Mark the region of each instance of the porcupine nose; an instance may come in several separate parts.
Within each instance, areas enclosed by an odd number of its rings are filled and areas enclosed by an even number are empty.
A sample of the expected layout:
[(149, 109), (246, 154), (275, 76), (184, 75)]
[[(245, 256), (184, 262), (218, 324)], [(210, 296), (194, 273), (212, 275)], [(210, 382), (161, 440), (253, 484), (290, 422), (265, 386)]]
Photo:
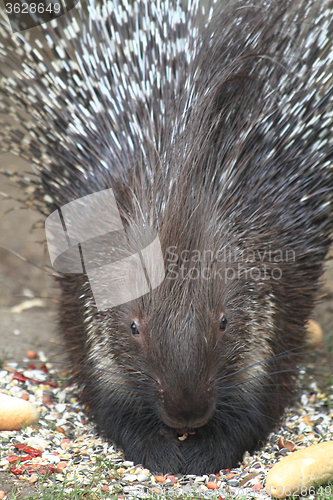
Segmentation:
[(211, 417), (215, 409), (214, 391), (212, 382), (195, 387), (194, 391), (187, 388), (179, 387), (165, 390), (160, 387), (160, 410), (162, 419), (166, 425), (173, 428), (180, 429), (193, 429), (201, 427), (207, 423)]

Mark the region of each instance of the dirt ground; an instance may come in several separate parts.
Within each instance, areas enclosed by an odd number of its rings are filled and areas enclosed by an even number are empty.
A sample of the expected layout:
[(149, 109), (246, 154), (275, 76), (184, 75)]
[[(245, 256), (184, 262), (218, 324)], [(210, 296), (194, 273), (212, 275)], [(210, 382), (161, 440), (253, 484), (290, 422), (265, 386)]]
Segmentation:
[[(44, 239), (44, 232), (42, 228), (31, 232), (32, 225), (41, 220), (40, 216), (32, 211), (16, 209), (20, 207), (17, 202), (1, 196), (0, 202), (0, 358), (5, 356), (7, 361), (13, 361), (22, 362), (28, 350), (43, 351), (50, 361), (61, 364), (65, 361), (62, 352), (62, 341), (56, 330), (56, 315), (58, 291), (48, 271), (42, 270), (45, 255), (44, 248), (41, 243)], [(325, 275), (325, 283), (321, 291), (321, 301), (315, 311), (314, 318), (319, 322), (323, 329), (325, 337), (325, 345), (322, 350), (310, 355), (314, 368), (314, 372), (333, 373), (332, 363), (333, 337), (333, 259), (328, 264), (328, 269)], [(31, 171), (29, 164), (10, 154), (2, 154), (0, 158), (0, 168), (5, 168), (12, 171)], [(0, 192), (14, 197), (19, 195), (18, 189), (12, 186), (5, 177), (0, 176)], [(17, 312), (11, 308), (26, 302), (27, 307), (34, 304), (33, 299), (39, 299), (36, 306)], [(11, 252), (19, 254), (27, 260), (22, 260)], [(9, 209), (15, 209), (10, 212), (6, 213)]]
[[(22, 362), (28, 350), (43, 351), (50, 361), (57, 362), (63, 361), (61, 341), (56, 329), (56, 314), (58, 290), (47, 268), (41, 270), (46, 256), (45, 264), (49, 264), (48, 256), (44, 251), (44, 247), (41, 243), (45, 238), (44, 229), (38, 229), (31, 232), (32, 226), (43, 219), (37, 213), (27, 210), (17, 210), (21, 206), (16, 202), (1, 195), (0, 203), (0, 358), (5, 356), (7, 361), (13, 361)], [(10, 154), (2, 154), (0, 158), (0, 168), (13, 171), (17, 170), (31, 172), (31, 167), (25, 162)], [(10, 180), (0, 175), (0, 192), (15, 197), (19, 196), (19, 190), (11, 185)], [(15, 312), (11, 307), (22, 304), (22, 312)], [(27, 260), (25, 262), (12, 252), (20, 255)], [(24, 304), (27, 308), (23, 309)]]

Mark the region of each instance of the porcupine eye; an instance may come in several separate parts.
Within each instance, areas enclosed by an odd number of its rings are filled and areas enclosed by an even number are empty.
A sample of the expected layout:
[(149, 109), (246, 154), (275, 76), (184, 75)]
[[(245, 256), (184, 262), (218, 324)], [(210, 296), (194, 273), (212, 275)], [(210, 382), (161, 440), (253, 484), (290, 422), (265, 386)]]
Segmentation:
[(139, 335), (139, 331), (135, 322), (133, 321), (131, 325), (132, 334), (135, 336)]
[(224, 314), (223, 314), (220, 321), (220, 329), (221, 331), (225, 331), (227, 327), (227, 320)]

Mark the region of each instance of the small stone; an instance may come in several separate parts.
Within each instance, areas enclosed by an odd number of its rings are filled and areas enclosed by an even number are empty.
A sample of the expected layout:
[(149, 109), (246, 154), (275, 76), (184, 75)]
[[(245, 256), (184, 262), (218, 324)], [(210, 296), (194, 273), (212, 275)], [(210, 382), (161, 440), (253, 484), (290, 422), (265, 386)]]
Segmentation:
[(234, 487), (240, 486), (239, 485), (239, 481), (236, 479), (231, 479), (228, 481), (228, 485)]
[[(200, 484), (197, 490), (199, 492), (203, 493), (207, 491), (209, 489), (205, 486), (207, 485), (201, 484)], [(218, 500), (220, 500), (220, 497), (218, 497)]]
[(278, 443), (279, 449), (283, 449), (285, 447), (284, 442), (284, 440), (282, 436), (280, 436)]
[(52, 395), (47, 391), (43, 391), (42, 401), (44, 405), (49, 405), (53, 404)]
[(48, 447), (49, 443), (49, 442), (42, 438), (38, 437), (30, 437), (26, 442), (27, 446), (30, 446), (37, 449), (42, 452)]
[(166, 480), (167, 479), (163, 476), (155, 476), (156, 481), (159, 482), (164, 483)]
[(162, 490), (160, 488), (154, 487), (149, 490), (153, 493), (160, 494), (162, 493)]
[(139, 482), (142, 482), (147, 480), (148, 479), (148, 475), (144, 474), (145, 473), (141, 473), (137, 475), (137, 478)]
[(22, 394), (20, 398), (26, 401), (30, 400), (29, 399), (29, 394), (25, 392), (23, 393)]
[(289, 440), (286, 440), (285, 443), (285, 448), (292, 452), (296, 449), (296, 445), (293, 441)]
[(137, 479), (137, 475), (135, 474), (125, 474), (122, 479), (123, 481), (132, 482), (136, 481)]
[(280, 454), (282, 449), (286, 449), (290, 451), (294, 451), (296, 449), (296, 445), (293, 441), (289, 440), (284, 441), (283, 437), (282, 436), (279, 438), (278, 445), (280, 450)]
[[(44, 372), (38, 369), (27, 369), (29, 370), (24, 370), (23, 375), (28, 378), (32, 379), (36, 381), (43, 382), (45, 381), (47, 376), (46, 375)], [(31, 365), (29, 366), (33, 366), (35, 365)]]
[[(45, 420), (52, 421), (57, 421), (57, 417), (52, 413), (48, 414), (47, 413), (44, 417)], [(78, 423), (75, 424), (78, 425)]]
[(31, 350), (27, 351), (26, 355), (28, 359), (35, 359), (37, 358), (37, 354), (34, 350)]
[(165, 478), (167, 479), (171, 481), (171, 482), (175, 484), (176, 482), (177, 484), (177, 478), (173, 475), (169, 475)]
[(4, 368), (9, 371), (13, 371), (14, 370), (15, 372), (18, 365), (18, 363), (16, 362), (8, 362)]
[(218, 487), (217, 483), (212, 481), (208, 481), (206, 485), (207, 488), (210, 489), (217, 489)]
[(36, 474), (32, 474), (29, 480), (30, 485), (31, 484), (35, 483), (38, 479), (38, 475)]
[(46, 363), (48, 360), (43, 351), (38, 351), (38, 356), (40, 360), (42, 363)]
[(54, 455), (51, 453), (43, 453), (43, 459), (47, 460), (50, 463), (58, 463), (60, 462), (60, 458), (58, 456)]
[(56, 473), (61, 473), (67, 466), (67, 462), (61, 461), (57, 464), (56, 469)]
[(244, 486), (247, 482), (254, 478), (258, 476), (258, 473), (256, 472), (251, 472), (253, 473), (246, 474), (241, 480), (239, 484), (240, 487)]
[(5, 499), (6, 495), (6, 493), (2, 490), (0, 490), (0, 499)]
[(70, 439), (66, 438), (62, 440), (60, 445), (63, 450), (66, 450), (68, 448), (70, 441)]
[(56, 411), (62, 414), (64, 413), (66, 409), (66, 405), (64, 404), (59, 404), (59, 403), (55, 405), (55, 407)]
[(202, 475), (204, 476), (197, 476), (194, 481), (196, 483), (206, 483), (204, 482), (208, 481), (208, 476), (206, 475)]

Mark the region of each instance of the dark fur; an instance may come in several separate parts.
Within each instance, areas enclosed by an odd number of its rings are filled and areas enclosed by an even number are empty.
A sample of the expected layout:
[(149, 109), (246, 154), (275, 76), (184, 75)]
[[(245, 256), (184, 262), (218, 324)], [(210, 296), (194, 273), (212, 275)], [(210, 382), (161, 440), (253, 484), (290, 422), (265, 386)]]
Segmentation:
[[(180, 74), (175, 101), (173, 83), (163, 89), (166, 107), (163, 125), (150, 121), (149, 107), (138, 111), (143, 130), (147, 131), (140, 146), (131, 154), (125, 143), (122, 159), (114, 157), (112, 147), (99, 150), (92, 135), (82, 165), (92, 174), (90, 182), (77, 170), (68, 166), (67, 171), (71, 181), (60, 188), (50, 182), (48, 172), (40, 167), (43, 186), (57, 201), (49, 209), (81, 196), (110, 187), (114, 190), (126, 230), (127, 238), (142, 248), (148, 243), (147, 227), (160, 238), (167, 274), (162, 284), (144, 297), (103, 312), (97, 312), (86, 275), (64, 275), (58, 279), (61, 288), (60, 325), (74, 370), (73, 378), (82, 387), (82, 399), (101, 433), (124, 449), (126, 458), (158, 472), (204, 473), (235, 466), (246, 450), (253, 451), (275, 426), (290, 400), (295, 384), (296, 362), (304, 340), (305, 326), (313, 307), (324, 260), (331, 241), (333, 176), (330, 164), (332, 156), (332, 124), (322, 126), (332, 105), (332, 82), (321, 85), (317, 78), (309, 85), (313, 63), (320, 57), (315, 40), (307, 53), (303, 44), (316, 27), (303, 24), (307, 2), (303, 2), (296, 14), (292, 14), (291, 2), (276, 2), (264, 9), (259, 2), (227, 10), (202, 31), (202, 47)], [(210, 250), (215, 258), (219, 250), (229, 249), (226, 258), (195, 262), (175, 261), (170, 269), (170, 248), (175, 253)], [(174, 277), (182, 272), (200, 274), (206, 267), (215, 273), (210, 280)], [(63, 144), (54, 156), (53, 171), (61, 172), (60, 153), (66, 154)], [(286, 111), (286, 100), (292, 105), (303, 102), (303, 113)], [(189, 107), (185, 82), (188, 77), (195, 95)], [(108, 172), (97, 163), (98, 154), (111, 165)], [(228, 321), (226, 331), (219, 328), (223, 313)], [(274, 279), (271, 274), (277, 266), (281, 271), (281, 279)], [(140, 334), (133, 335), (130, 328), (134, 320)], [(225, 279), (225, 271), (236, 272), (235, 278)], [(254, 41), (246, 45), (244, 40), (250, 32)], [(280, 250), (284, 257), (279, 263), (275, 258)], [(331, 71), (332, 65), (321, 68), (323, 73)], [(310, 122), (312, 117), (319, 117), (314, 126)], [(234, 19), (238, 16), (242, 19), (238, 26)], [(303, 64), (308, 69), (298, 75)], [(182, 442), (177, 437), (189, 433)], [(308, 98), (314, 90), (316, 98)]]

